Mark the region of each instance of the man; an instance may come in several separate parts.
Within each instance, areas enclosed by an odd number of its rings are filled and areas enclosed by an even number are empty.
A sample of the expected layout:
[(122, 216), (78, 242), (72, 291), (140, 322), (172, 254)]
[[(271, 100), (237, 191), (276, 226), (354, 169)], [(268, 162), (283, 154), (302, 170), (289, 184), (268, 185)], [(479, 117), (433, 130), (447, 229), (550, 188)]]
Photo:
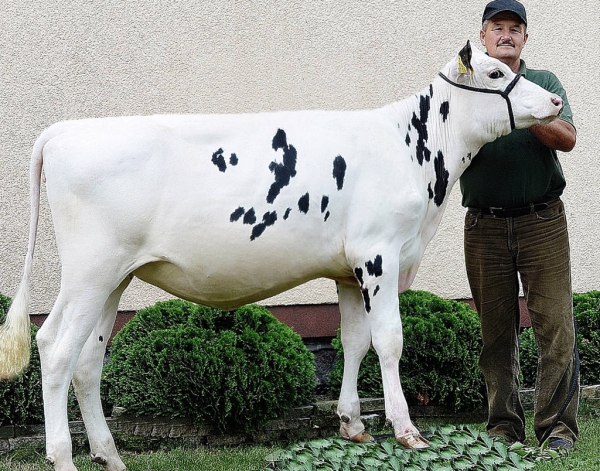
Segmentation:
[[(525, 419), (519, 396), (519, 380), (518, 334), (520, 322), (519, 283), (520, 278), (539, 350), (538, 372), (535, 391), (534, 429), (538, 440), (542, 438), (563, 405), (569, 405), (550, 432), (549, 448), (572, 448), (578, 433), (577, 416), (579, 387), (575, 371), (574, 348), (575, 338), (572, 302), (569, 244), (564, 207), (560, 197), (566, 184), (555, 150), (569, 152), (575, 145), (576, 133), (565, 91), (556, 77), (548, 71), (527, 69), (520, 55), (528, 39), (526, 11), (522, 4), (514, 0), (496, 0), (486, 4), (480, 38), (489, 55), (505, 63), (515, 72), (562, 97), (565, 105), (561, 117), (548, 125), (537, 125), (525, 130), (517, 130), (484, 146), (460, 179), (464, 206), (468, 208), (465, 221), (464, 242), (467, 273), (472, 293), (482, 324), (483, 347), (479, 363), (486, 380), (489, 406), (488, 433), (512, 442), (525, 440)], [(568, 403), (571, 387), (576, 386), (572, 399)]]

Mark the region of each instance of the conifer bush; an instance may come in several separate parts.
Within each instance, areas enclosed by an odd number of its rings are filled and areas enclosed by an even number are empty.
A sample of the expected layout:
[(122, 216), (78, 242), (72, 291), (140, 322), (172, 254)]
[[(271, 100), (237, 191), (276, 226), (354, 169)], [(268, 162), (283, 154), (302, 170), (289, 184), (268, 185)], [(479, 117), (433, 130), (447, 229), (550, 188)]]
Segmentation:
[(306, 404), (312, 400), (316, 381), (313, 355), (305, 347), (299, 335), (280, 322), (263, 307), (256, 305), (245, 306), (235, 311), (222, 311), (179, 300), (173, 300), (159, 303), (141, 311), (115, 336), (112, 345), (110, 359), (103, 372), (105, 384), (104, 393), (114, 405), (124, 407), (128, 412), (137, 414), (174, 417), (192, 417), (196, 424), (210, 422), (223, 431), (233, 429), (249, 429), (281, 415), (294, 406)]
[[(423, 291), (408, 290), (399, 296), (399, 304), (403, 327), (403, 351), (399, 367), (400, 377), (404, 394), (409, 405), (441, 405), (449, 407), (456, 411), (463, 410), (478, 410), (483, 407), (485, 399), (485, 382), (477, 363), (481, 347), (480, 323), (476, 312), (465, 303), (441, 298), (431, 293)], [(375, 351), (372, 347), (363, 360), (359, 373), (358, 384), (360, 397), (383, 397), (383, 392), (379, 361)], [(343, 370), (343, 349), (339, 332), (333, 343), (339, 357), (329, 377), (332, 393), (339, 393)]]
[[(29, 366), (22, 375), (12, 380), (0, 380), (0, 425), (15, 425), (19, 426), (43, 422), (43, 413), (40, 360), (35, 337), (38, 327), (30, 323), (32, 348)], [(4, 323), (12, 300), (0, 293), (0, 324)]]

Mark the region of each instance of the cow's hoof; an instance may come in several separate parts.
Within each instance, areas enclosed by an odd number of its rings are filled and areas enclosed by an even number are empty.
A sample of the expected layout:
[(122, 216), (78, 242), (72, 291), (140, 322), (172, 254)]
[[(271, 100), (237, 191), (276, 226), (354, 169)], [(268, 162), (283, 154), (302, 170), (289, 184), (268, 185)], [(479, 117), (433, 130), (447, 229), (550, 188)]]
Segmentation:
[(417, 432), (412, 432), (402, 435), (396, 436), (397, 441), (402, 445), (407, 448), (414, 449), (422, 449), (427, 448), (430, 446), (429, 442), (425, 439)]
[(352, 436), (349, 436), (345, 429), (341, 426), (340, 431), (341, 436), (345, 439), (355, 443), (360, 443), (373, 442), (374, 438), (368, 433), (364, 429), (360, 432)]
[(91, 461), (94, 463), (104, 466), (106, 466), (108, 461), (107, 460), (107, 459), (99, 455), (92, 455), (91, 457)]

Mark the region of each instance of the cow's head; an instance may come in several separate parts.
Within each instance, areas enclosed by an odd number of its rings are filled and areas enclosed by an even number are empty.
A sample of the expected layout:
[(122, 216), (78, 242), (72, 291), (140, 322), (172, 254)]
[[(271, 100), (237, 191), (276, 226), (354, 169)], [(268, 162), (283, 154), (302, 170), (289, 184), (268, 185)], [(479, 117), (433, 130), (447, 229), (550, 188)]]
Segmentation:
[(492, 133), (492, 138), (486, 137), (486, 141), (509, 133), (513, 129), (524, 129), (536, 124), (547, 124), (559, 116), (563, 108), (563, 100), (557, 95), (552, 93), (516, 74), (505, 64), (473, 47), (468, 43), (441, 72), (440, 76), (453, 86), (453, 93), (460, 94), (460, 98), (453, 103), (454, 111), (473, 118), (466, 120), (486, 133)]

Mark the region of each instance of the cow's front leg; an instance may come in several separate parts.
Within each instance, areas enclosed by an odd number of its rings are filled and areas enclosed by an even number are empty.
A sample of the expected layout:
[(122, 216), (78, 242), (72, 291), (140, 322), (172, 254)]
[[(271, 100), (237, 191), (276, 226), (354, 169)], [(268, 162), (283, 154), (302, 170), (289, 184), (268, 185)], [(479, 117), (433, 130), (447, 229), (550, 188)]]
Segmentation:
[(369, 325), (363, 305), (362, 297), (359, 288), (339, 282), (338, 287), (339, 306), (341, 315), (341, 337), (344, 355), (344, 370), (342, 384), (337, 411), (340, 421), (340, 434), (345, 438), (357, 442), (371, 441), (370, 435), (365, 432), (363, 423), (360, 419), (360, 404), (357, 389), (357, 378), (360, 365), (370, 346), (371, 339)]
[(402, 388), (399, 375), (399, 361), (402, 353), (403, 343), (403, 334), (399, 308), (396, 281), (388, 288), (383, 283), (379, 285), (380, 289), (377, 296), (371, 302), (371, 311), (368, 316), (371, 329), (372, 343), (379, 357), (382, 376), (387, 420), (392, 424), (396, 439), (404, 446), (410, 448), (426, 448), (430, 445), (421, 435), (410, 419), (409, 410)]

